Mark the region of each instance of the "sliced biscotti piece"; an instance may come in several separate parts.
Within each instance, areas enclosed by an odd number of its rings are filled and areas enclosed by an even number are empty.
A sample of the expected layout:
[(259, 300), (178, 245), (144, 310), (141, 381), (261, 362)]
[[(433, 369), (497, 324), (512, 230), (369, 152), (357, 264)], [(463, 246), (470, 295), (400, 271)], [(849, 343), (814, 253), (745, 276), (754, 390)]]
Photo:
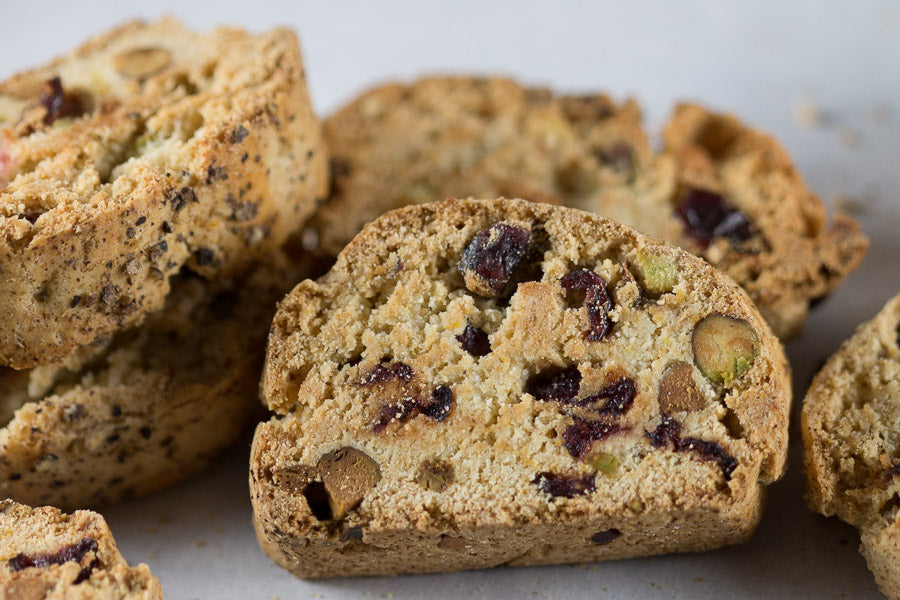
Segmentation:
[(258, 389), (267, 333), (278, 301), (299, 280), (312, 274), (305, 258), (291, 260), (285, 255), (274, 255), (258, 266), (252, 276), (212, 284), (194, 275), (179, 275), (163, 310), (151, 316), (137, 329), (119, 334), (102, 345), (84, 348), (61, 364), (22, 371), (0, 370), (0, 460), (0, 495), (32, 504), (47, 504), (67, 508), (101, 505), (157, 490), (189, 477), (206, 467), (222, 450), (246, 432), (251, 418), (259, 413)]
[(91, 41), (68, 56), (0, 83), (0, 322), (0, 363), (19, 368), (55, 363), (80, 347), (137, 322), (163, 305), (171, 277), (184, 265), (207, 277), (233, 272), (281, 243), (301, 225), (327, 187), (327, 166), (320, 148), (320, 127), (311, 111), (296, 36), (283, 28), (256, 36), (225, 27), (204, 35), (193, 33), (171, 18), (147, 24), (130, 23)]
[(835, 515), (860, 529), (862, 541), (861, 550), (882, 591), (892, 599), (900, 599), (900, 456), (900, 346), (900, 295), (890, 301), (874, 319), (860, 326), (856, 333), (831, 357), (815, 378), (804, 400), (802, 411), (802, 428), (808, 504), (816, 511), (828, 516)]
[(163, 600), (161, 585), (144, 563), (130, 568), (121, 554), (103, 517), (97, 513), (81, 510), (67, 515), (52, 507), (33, 508), (3, 499), (0, 503), (0, 596), (13, 600)]
[(564, 207), (502, 199), (489, 201), (455, 200), (392, 211), (364, 229), (339, 256), (332, 270), (317, 281), (303, 281), (281, 303), (270, 334), (263, 384), (264, 400), (279, 415), (257, 428), (251, 455), (251, 490), (257, 535), (264, 550), (281, 566), (303, 577), (402, 573), (583, 561), (712, 548), (747, 539), (760, 516), (763, 487), (780, 476), (784, 467), (790, 393), (784, 353), (743, 290), (701, 260), (603, 217)]
[(678, 107), (665, 130), (666, 150), (652, 153), (640, 125), (640, 110), (632, 100), (618, 105), (605, 96), (557, 96), (546, 90), (524, 88), (509, 80), (448, 77), (423, 79), (408, 85), (390, 84), (364, 94), (325, 121), (325, 134), (332, 156), (333, 194), (313, 223), (321, 239), (322, 251), (336, 254), (364, 224), (390, 208), (453, 197), (510, 195), (580, 208), (607, 216), (696, 253), (742, 284), (780, 338), (799, 332), (811, 303), (827, 294), (861, 261), (867, 240), (850, 218), (839, 217), (827, 228), (821, 202), (807, 187), (782, 148), (772, 138), (751, 129), (732, 118), (687, 105)]

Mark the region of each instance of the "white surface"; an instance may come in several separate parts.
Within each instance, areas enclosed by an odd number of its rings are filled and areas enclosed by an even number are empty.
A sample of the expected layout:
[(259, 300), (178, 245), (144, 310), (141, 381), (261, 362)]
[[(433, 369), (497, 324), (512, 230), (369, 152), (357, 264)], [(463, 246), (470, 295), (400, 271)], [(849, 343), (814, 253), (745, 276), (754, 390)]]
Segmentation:
[[(246, 1), (229, 6), (222, 2), (144, 2), (121, 0), (107, 7), (98, 2), (46, 2), (1, 0), (0, 9), (0, 77), (50, 58), (86, 37), (128, 17), (175, 13), (197, 28), (227, 22), (259, 30), (283, 22), (299, 30), (316, 109), (326, 114), (375, 81), (438, 71), (502, 72), (565, 90), (607, 90), (617, 96), (636, 95), (646, 108), (649, 123), (657, 126), (675, 100), (689, 98), (738, 113), (748, 121), (777, 135), (787, 146), (811, 184), (830, 203), (840, 193), (862, 200), (859, 217), (873, 241), (865, 264), (809, 321), (806, 334), (787, 348), (795, 371), (796, 408), (816, 367), (864, 320), (900, 289), (900, 17), (898, 2), (700, 2), (512, 3), (468, 1), (444, 5), (424, 1), (307, 3)], [(763, 524), (750, 544), (701, 555), (663, 557), (576, 567), (507, 569), (459, 574), (307, 583), (293, 578), (270, 563), (258, 549), (252, 534), (246, 479), (247, 442), (207, 476), (171, 491), (104, 511), (123, 550), (130, 561), (146, 561), (162, 581), (168, 599), (293, 598), (689, 598), (880, 598), (857, 550), (858, 537), (851, 527), (810, 514), (803, 504), (795, 422), (790, 472), (772, 488)], [(795, 106), (808, 98), (825, 116), (819, 127), (805, 127), (794, 116)], [(846, 142), (853, 132), (859, 139), (855, 148)]]

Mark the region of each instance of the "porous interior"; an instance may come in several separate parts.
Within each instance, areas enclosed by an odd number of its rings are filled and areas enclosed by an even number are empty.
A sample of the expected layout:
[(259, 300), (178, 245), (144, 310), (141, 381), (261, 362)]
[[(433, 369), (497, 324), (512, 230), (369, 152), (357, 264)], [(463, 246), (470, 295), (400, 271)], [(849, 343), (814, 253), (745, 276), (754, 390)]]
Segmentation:
[[(859, 262), (865, 250), (865, 238), (849, 220), (827, 232), (823, 207), (796, 171), (785, 151), (771, 138), (753, 131), (731, 117), (713, 114), (695, 106), (680, 106), (666, 126), (663, 152), (652, 152), (641, 128), (639, 108), (632, 100), (618, 105), (605, 96), (555, 96), (546, 90), (523, 88), (508, 80), (451, 77), (422, 79), (410, 85), (391, 85), (371, 91), (326, 121), (325, 131), (333, 156), (334, 197), (317, 218), (324, 251), (337, 253), (364, 224), (391, 208), (454, 197), (514, 197), (575, 207), (607, 216), (702, 256), (743, 285), (779, 336), (794, 334), (805, 317), (808, 301), (825, 295)], [(676, 214), (676, 205), (687, 187), (711, 191), (722, 196), (731, 207), (745, 214), (755, 230), (753, 237), (737, 245), (720, 236), (707, 246), (699, 243)]]
[(825, 490), (825, 495), (814, 494), (812, 499), (826, 498), (817, 508), (829, 514), (835, 514), (858, 526), (874, 522), (884, 524), (893, 522), (900, 507), (900, 346), (900, 297), (892, 300), (876, 318), (860, 327), (858, 331), (826, 365), (816, 378), (804, 402), (804, 433), (806, 444), (808, 477), (816, 488)]
[[(727, 386), (710, 382), (693, 366), (692, 378), (703, 394), (703, 408), (671, 414), (683, 426), (682, 435), (718, 443), (739, 465), (729, 479), (717, 463), (692, 453), (652, 447), (646, 434), (661, 423), (657, 389), (665, 369), (679, 360), (693, 365), (691, 338), (696, 322), (715, 311), (747, 320), (763, 340), (771, 335), (736, 287), (687, 254), (652, 242), (614, 224), (571, 218), (577, 211), (530, 209), (511, 201), (504, 213), (502, 201), (468, 216), (462, 211), (406, 213), (410, 218), (387, 219), (366, 230), (340, 258), (337, 267), (318, 282), (303, 281), (282, 304), (273, 329), (265, 389), (270, 407), (284, 415), (269, 467), (277, 481), (280, 471), (315, 466), (321, 455), (346, 445), (362, 450), (379, 464), (381, 479), (347, 521), (373, 528), (414, 527), (423, 514), (461, 526), (490, 522), (521, 522), (556, 515), (608, 515), (706, 505), (725, 507), (732, 497), (779, 474), (759, 470), (772, 456), (772, 449), (760, 450), (762, 439), (781, 428), (788, 400), (771, 381), (778, 368), (765, 344), (748, 372)], [(638, 392), (631, 409), (609, 421), (623, 430), (593, 444), (591, 454), (604, 456), (607, 474), (565, 449), (564, 434), (578, 413), (556, 401), (540, 401), (527, 392), (531, 377), (576, 365), (583, 377), (579, 397), (592, 395), (622, 375), (633, 380)], [(509, 301), (483, 298), (467, 290), (457, 267), (463, 250), (477, 232), (515, 211), (521, 211), (508, 219), (530, 229), (539, 246), (535, 281), (521, 281)], [(569, 299), (559, 280), (575, 269), (590, 269), (605, 278), (615, 303), (612, 333), (599, 342), (586, 341), (587, 309)], [(378, 429), (374, 425), (386, 404), (406, 395), (427, 397), (436, 386), (448, 386), (453, 392), (452, 412), (444, 422), (422, 415)], [(640, 285), (624, 273), (642, 251), (661, 255), (674, 266), (678, 276), (672, 292), (640, 301)], [(536, 479), (540, 473), (591, 479), (597, 491), (568, 499), (554, 498), (540, 489)], [(415, 479), (425, 460), (452, 465), (454, 482), (442, 491), (426, 490)], [(398, 394), (397, 381), (375, 386), (365, 382), (379, 366), (409, 365), (415, 376)], [(489, 333), (491, 352), (478, 358), (466, 352), (457, 338), (469, 323)], [(741, 425), (747, 414), (764, 413), (758, 429)]]
[[(148, 26), (130, 25), (86, 45), (73, 58), (61, 60), (47, 67), (31, 71), (0, 84), (0, 217), (25, 218), (40, 228), (42, 215), (55, 209), (99, 202), (102, 198), (126, 195), (139, 179), (142, 167), (179, 177), (182, 186), (198, 185), (209, 174), (181, 172), (194, 163), (200, 142), (210, 137), (209, 124), (218, 125), (227, 111), (245, 101), (240, 95), (251, 89), (264, 90), (274, 65), (258, 55), (268, 49), (257, 39), (233, 30), (217, 30), (206, 36), (194, 34), (173, 20), (165, 19)], [(65, 94), (64, 107), (75, 107), (48, 123), (42, 105), (47, 80), (58, 76)], [(246, 68), (237, 70), (238, 55)]]

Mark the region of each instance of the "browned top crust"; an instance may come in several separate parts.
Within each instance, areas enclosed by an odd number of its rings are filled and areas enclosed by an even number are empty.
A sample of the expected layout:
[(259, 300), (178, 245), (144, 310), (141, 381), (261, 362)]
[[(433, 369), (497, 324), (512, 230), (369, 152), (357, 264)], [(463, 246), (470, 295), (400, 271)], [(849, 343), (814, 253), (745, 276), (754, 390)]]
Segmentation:
[[(284, 523), (298, 536), (325, 537), (328, 524), (314, 511), (325, 511), (349, 526), (363, 523), (367, 531), (402, 531), (433, 519), (460, 527), (620, 514), (631, 501), (660, 516), (671, 510), (723, 511), (782, 474), (785, 462), (790, 388), (785, 357), (778, 342), (742, 289), (702, 260), (605, 218), (573, 209), (516, 200), (451, 200), (392, 211), (368, 226), (342, 251), (331, 271), (317, 281), (304, 280), (281, 303), (272, 327), (262, 388), (266, 402), (280, 417), (258, 427), (252, 461), (255, 486), (280, 486), (290, 498), (290, 508), (257, 502), (258, 519)], [(329, 494), (331, 509), (309, 508), (299, 492), (318, 472)], [(341, 457), (356, 470), (339, 486), (328, 482)], [(448, 487), (434, 461), (455, 465), (455, 483)], [(548, 514), (548, 494), (567, 498)], [(430, 459), (431, 471), (415, 477), (417, 464)], [(468, 328), (478, 328), (488, 339), (481, 344)]]
[(120, 553), (102, 515), (88, 511), (77, 511), (69, 516), (52, 507), (33, 508), (4, 499), (0, 504), (0, 596), (17, 600), (162, 600), (161, 586), (145, 564), (129, 567)]
[(206, 35), (192, 33), (175, 20), (165, 19), (151, 23), (129, 23), (90, 41), (70, 55), (0, 83), (0, 320), (0, 364), (21, 368), (56, 362), (77, 348), (139, 321), (163, 305), (171, 276), (184, 265), (207, 277), (233, 273), (254, 257), (279, 245), (304, 222), (328, 184), (318, 124), (311, 111), (295, 34), (282, 28), (255, 37), (237, 29), (219, 28)]
[(526, 88), (503, 78), (441, 77), (422, 79), (410, 84), (391, 83), (365, 93), (325, 121), (325, 135), (332, 154), (333, 197), (313, 220), (324, 252), (336, 254), (366, 222), (393, 208), (451, 197), (493, 197), (502, 195), (571, 206), (605, 215), (702, 256), (744, 287), (778, 336), (786, 339), (800, 331), (810, 305), (830, 292), (859, 264), (868, 244), (855, 221), (839, 214), (828, 227), (819, 198), (809, 190), (786, 153), (772, 137), (753, 130), (731, 116), (713, 113), (694, 105), (679, 105), (665, 127), (663, 151), (654, 154), (641, 127), (640, 109), (632, 99), (620, 104), (603, 95), (581, 96), (556, 95), (545, 89)]

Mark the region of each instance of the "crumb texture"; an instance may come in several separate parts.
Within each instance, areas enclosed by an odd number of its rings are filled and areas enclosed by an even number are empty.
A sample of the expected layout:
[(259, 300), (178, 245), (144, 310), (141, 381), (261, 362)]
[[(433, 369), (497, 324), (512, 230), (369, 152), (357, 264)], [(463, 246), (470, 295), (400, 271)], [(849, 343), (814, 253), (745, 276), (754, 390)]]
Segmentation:
[(367, 223), (389, 209), (453, 197), (516, 197), (594, 211), (700, 255), (743, 286), (777, 335), (785, 339), (800, 331), (810, 306), (828, 294), (861, 260), (868, 243), (855, 221), (839, 215), (827, 226), (822, 202), (808, 188), (783, 148), (772, 137), (754, 130), (730, 116), (712, 113), (696, 105), (679, 105), (664, 128), (663, 149), (654, 153), (642, 128), (640, 107), (632, 100), (618, 103), (603, 95), (583, 96), (556, 95), (545, 89), (526, 88), (502, 78), (439, 77), (386, 85), (365, 93), (325, 121), (325, 136), (331, 152), (332, 197), (314, 219), (323, 252), (335, 254)]
[(862, 551), (882, 590), (890, 598), (900, 598), (900, 460), (900, 313), (900, 295), (891, 300), (875, 318), (861, 326), (828, 361), (815, 378), (803, 403), (802, 428), (808, 503), (813, 509), (826, 515), (835, 515), (861, 529)]
[(4, 499), (0, 504), (0, 595), (11, 600), (163, 600), (161, 585), (144, 563), (132, 568), (127, 564), (119, 551), (104, 519), (97, 513), (81, 510), (68, 515), (50, 507), (33, 508)]
[(251, 457), (251, 488), (257, 534), (265, 551), (283, 567), (305, 577), (454, 570), (506, 564), (547, 564), (706, 549), (747, 539), (761, 511), (761, 489), (783, 473), (790, 397), (785, 360), (781, 347), (744, 292), (701, 260), (602, 217), (569, 208), (501, 199), (488, 201), (454, 200), (392, 211), (362, 231), (323, 278), (301, 282), (280, 305), (271, 330), (263, 382), (264, 399), (277, 416), (257, 429)]
[(194, 33), (170, 18), (152, 23), (129, 23), (90, 41), (66, 57), (0, 83), (0, 322), (0, 363), (19, 369), (56, 363), (79, 348), (142, 321), (145, 316), (161, 308), (170, 289), (169, 279), (185, 266), (206, 277), (230, 276), (255, 258), (282, 244), (308, 217), (327, 186), (327, 165), (321, 150), (320, 127), (311, 111), (297, 39), (291, 31), (280, 29), (256, 36), (237, 29), (219, 28), (205, 35)]

